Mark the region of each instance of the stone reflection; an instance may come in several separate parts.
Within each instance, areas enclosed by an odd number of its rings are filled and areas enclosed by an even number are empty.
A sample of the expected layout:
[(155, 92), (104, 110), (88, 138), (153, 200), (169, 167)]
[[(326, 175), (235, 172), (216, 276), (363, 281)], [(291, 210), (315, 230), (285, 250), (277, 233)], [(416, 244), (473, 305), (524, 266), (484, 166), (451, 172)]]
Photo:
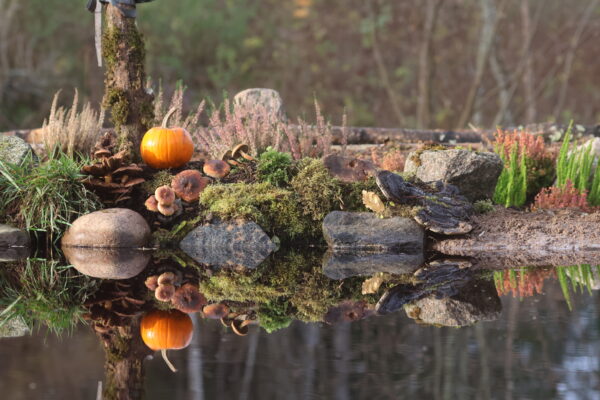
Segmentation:
[(88, 276), (101, 279), (128, 279), (136, 276), (147, 266), (151, 258), (151, 253), (147, 251), (123, 248), (99, 248), (73, 247), (63, 246), (62, 249), (68, 262), (81, 273)]

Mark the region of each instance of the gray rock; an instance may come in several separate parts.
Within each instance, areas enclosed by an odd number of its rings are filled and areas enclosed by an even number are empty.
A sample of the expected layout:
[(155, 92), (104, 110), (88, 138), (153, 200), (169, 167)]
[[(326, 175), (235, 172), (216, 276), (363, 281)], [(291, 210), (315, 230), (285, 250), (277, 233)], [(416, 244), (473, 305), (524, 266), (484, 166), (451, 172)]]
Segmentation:
[(333, 211), (326, 216), (323, 222), (323, 231), (325, 239), (331, 248), (335, 250), (351, 250), (356, 251), (361, 250), (391, 252), (415, 255), (423, 254), (424, 238), (424, 229), (410, 218), (397, 217), (382, 219), (371, 213), (364, 212), (360, 213), (354, 212)]
[(480, 321), (490, 321), (498, 319), (502, 310), (501, 302), (493, 282), (488, 280), (473, 280), (455, 295), (441, 298), (434, 294), (424, 297), (404, 306), (407, 315), (420, 323), (439, 326), (458, 327), (472, 325)]
[(13, 136), (0, 135), (0, 161), (13, 164), (21, 164), (30, 154), (35, 160), (36, 158), (30, 145), (21, 138)]
[(30, 248), (26, 247), (16, 247), (6, 248), (0, 247), (0, 262), (11, 262), (20, 260), (25, 259), (30, 256)]
[(220, 222), (214, 224), (199, 226), (189, 233), (180, 244), (180, 248), (187, 254), (199, 263), (217, 267), (233, 267), (256, 268), (276, 247), (260, 226), (253, 222)]
[(30, 334), (30, 330), (21, 317), (14, 317), (0, 327), (0, 338), (9, 338), (22, 337)]
[(74, 221), (63, 237), (61, 242), (63, 247), (84, 247), (107, 248), (138, 248), (143, 247), (148, 243), (151, 233), (150, 228), (142, 216), (133, 210), (122, 208), (112, 208), (94, 212), (83, 216)]
[(3, 224), (0, 224), (0, 248), (21, 247), (25, 247), (29, 246), (30, 242), (30, 238), (27, 232), (11, 226)]
[(76, 247), (64, 246), (62, 249), (68, 262), (82, 274), (96, 278), (105, 279), (128, 279), (136, 276), (143, 271), (148, 264), (151, 258), (151, 252), (128, 248), (108, 248)]
[(409, 155), (405, 165), (405, 173), (414, 175), (423, 182), (440, 181), (457, 186), (462, 194), (472, 201), (493, 197), (497, 180), (503, 168), (503, 162), (497, 154), (488, 152), (477, 152), (455, 149), (447, 150), (428, 150), (420, 152), (414, 152)]
[(272, 89), (260, 88), (250, 88), (252, 89), (247, 89), (235, 95), (234, 100), (234, 106), (247, 110), (251, 110), (257, 107), (263, 108), (276, 119), (282, 120), (286, 119), (285, 111), (282, 98), (278, 92)]
[(323, 274), (329, 278), (335, 280), (341, 280), (349, 277), (358, 276), (371, 276), (379, 272), (394, 274), (405, 274), (412, 273), (420, 267), (424, 261), (423, 251), (417, 251), (411, 254), (399, 254), (388, 252), (380, 252), (376, 253), (368, 252), (330, 251), (326, 252), (323, 263)]

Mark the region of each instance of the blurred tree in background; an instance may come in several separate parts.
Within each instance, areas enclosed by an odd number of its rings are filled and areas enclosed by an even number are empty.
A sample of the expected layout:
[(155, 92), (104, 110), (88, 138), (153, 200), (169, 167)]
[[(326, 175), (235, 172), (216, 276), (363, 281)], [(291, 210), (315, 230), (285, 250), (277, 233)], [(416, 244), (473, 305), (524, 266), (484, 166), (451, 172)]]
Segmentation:
[[(186, 102), (192, 103), (208, 97), (218, 104), (226, 93), (230, 95), (249, 87), (269, 87), (281, 91), (290, 115), (312, 115), (314, 96), (319, 100), (325, 113), (338, 123), (345, 108), (351, 125), (454, 128), (471, 123), (487, 127), (534, 122), (575, 120), (588, 125), (600, 121), (600, 47), (600, 0), (423, 0), (419, 1), (365, 0), (326, 1), (322, 0), (161, 0), (139, 6), (138, 23), (147, 40), (147, 69), (150, 76), (168, 90), (182, 80), (188, 87)], [(40, 126), (55, 90), (78, 87), (81, 93), (97, 104), (101, 98), (103, 74), (95, 62), (92, 15), (85, 10), (83, 1), (0, 0), (0, 130)]]

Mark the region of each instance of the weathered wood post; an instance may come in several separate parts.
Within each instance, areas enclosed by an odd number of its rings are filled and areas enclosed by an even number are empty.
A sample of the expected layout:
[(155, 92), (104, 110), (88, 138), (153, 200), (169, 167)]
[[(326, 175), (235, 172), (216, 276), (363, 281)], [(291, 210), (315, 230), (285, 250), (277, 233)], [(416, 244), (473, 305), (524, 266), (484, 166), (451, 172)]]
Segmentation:
[(146, 75), (144, 66), (145, 50), (143, 37), (137, 29), (136, 20), (136, 3), (146, 2), (152, 0), (111, 0), (105, 2), (106, 28), (102, 38), (102, 51), (106, 66), (105, 77), (105, 90), (103, 102), (104, 107), (111, 111), (112, 118), (119, 141), (119, 150), (127, 150), (132, 158), (139, 158), (139, 145), (144, 134), (151, 126), (153, 119), (153, 95), (145, 91)]

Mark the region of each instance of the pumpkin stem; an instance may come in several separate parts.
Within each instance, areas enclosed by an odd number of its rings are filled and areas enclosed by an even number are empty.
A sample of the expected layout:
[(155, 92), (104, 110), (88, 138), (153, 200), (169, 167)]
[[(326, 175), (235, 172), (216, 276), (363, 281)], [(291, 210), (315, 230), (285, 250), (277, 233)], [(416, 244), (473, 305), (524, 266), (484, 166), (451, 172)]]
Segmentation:
[(166, 129), (167, 127), (168, 121), (173, 114), (177, 111), (177, 107), (172, 107), (167, 113), (163, 119), (161, 126), (161, 127)]
[(166, 349), (162, 349), (161, 352), (162, 357), (165, 362), (172, 372), (177, 372), (177, 370), (173, 364), (170, 361), (167, 356), (167, 351)]

